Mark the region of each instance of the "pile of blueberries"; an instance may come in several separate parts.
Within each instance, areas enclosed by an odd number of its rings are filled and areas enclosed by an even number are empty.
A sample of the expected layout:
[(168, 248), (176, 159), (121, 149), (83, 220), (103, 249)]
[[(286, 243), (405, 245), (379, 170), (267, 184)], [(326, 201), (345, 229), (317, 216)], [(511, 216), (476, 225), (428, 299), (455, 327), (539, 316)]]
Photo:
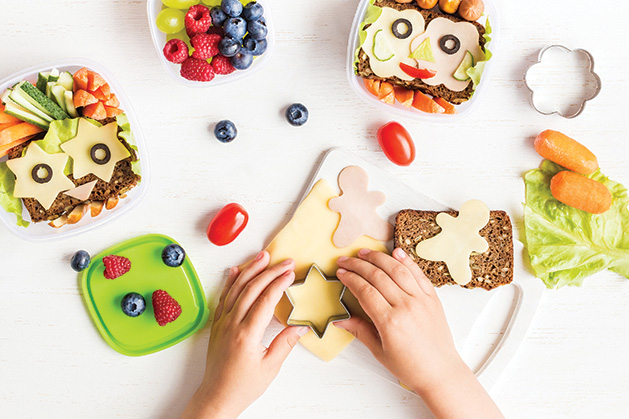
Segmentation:
[(220, 53), (227, 57), (231, 57), (231, 63), (237, 70), (245, 70), (251, 66), (254, 56), (262, 55), (267, 49), (267, 38), (268, 31), (264, 17), (263, 6), (256, 2), (250, 2), (245, 6), (238, 0), (222, 0), (221, 5), (212, 8), (210, 12), (213, 26), (223, 26), (224, 36), (218, 46)]

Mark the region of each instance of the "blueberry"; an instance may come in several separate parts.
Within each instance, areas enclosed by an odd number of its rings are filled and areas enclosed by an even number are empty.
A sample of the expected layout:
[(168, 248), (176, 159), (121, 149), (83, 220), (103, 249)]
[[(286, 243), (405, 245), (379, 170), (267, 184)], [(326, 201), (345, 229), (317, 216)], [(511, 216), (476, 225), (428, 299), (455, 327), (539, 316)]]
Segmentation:
[(247, 22), (247, 30), (252, 38), (258, 40), (263, 39), (267, 36), (268, 32), (266, 25), (266, 23), (260, 20), (255, 20)]
[(215, 26), (221, 26), (228, 16), (226, 14), (219, 6), (216, 6), (211, 9), (210, 13), (212, 21), (212, 25)]
[(245, 20), (240, 17), (232, 18), (227, 19), (224, 23), (223, 28), (225, 34), (239, 40), (243, 38), (247, 30), (247, 25)]
[(223, 55), (227, 57), (231, 57), (235, 55), (240, 50), (241, 46), (240, 42), (230, 36), (226, 36), (221, 39), (218, 45), (219, 52)]
[(307, 122), (308, 118), (308, 110), (303, 104), (299, 103), (294, 103), (287, 108), (286, 113), (286, 117), (289, 123), (294, 126), (302, 126)]
[(132, 317), (136, 317), (140, 315), (145, 311), (146, 305), (145, 299), (139, 293), (132, 292), (124, 296), (121, 302), (121, 307), (123, 312), (128, 316)]
[[(258, 56), (263, 54), (267, 48), (267, 40), (265, 39), (257, 40), (253, 38), (248, 34), (244, 37), (243, 43), (244, 47), (250, 51), (251, 51), (254, 56)], [(220, 44), (219, 47), (220, 49)]]
[(243, 6), (240, 0), (222, 0), (221, 4), (221, 8), (224, 13), (231, 17), (236, 17), (240, 16), (243, 11)]
[(258, 20), (263, 15), (264, 11), (262, 5), (254, 1), (247, 4), (244, 8), (242, 12), (242, 17), (249, 21)]
[(233, 67), (239, 70), (245, 70), (250, 67), (253, 61), (253, 55), (251, 51), (244, 47), (242, 47), (237, 54), (230, 58), (230, 61)]
[(90, 255), (87, 251), (83, 250), (78, 250), (72, 257), (71, 261), (71, 265), (72, 269), (78, 272), (82, 271), (88, 267), (91, 261)]
[(165, 264), (170, 267), (178, 267), (182, 265), (185, 258), (185, 251), (180, 245), (176, 244), (170, 244), (164, 248), (162, 252), (162, 259)]
[(218, 140), (224, 143), (228, 143), (232, 141), (236, 138), (237, 134), (237, 130), (235, 125), (232, 121), (228, 120), (220, 120), (216, 125), (214, 129), (214, 134)]

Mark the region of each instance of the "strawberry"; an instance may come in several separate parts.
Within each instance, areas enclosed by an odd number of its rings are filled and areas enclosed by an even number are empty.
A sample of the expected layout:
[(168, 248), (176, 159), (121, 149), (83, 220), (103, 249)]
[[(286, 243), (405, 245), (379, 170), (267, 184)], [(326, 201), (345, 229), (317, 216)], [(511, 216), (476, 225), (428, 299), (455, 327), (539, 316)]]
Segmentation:
[(223, 75), (232, 73), (236, 70), (231, 63), (229, 58), (219, 54), (214, 57), (211, 62), (211, 65), (215, 73)]
[(207, 82), (212, 80), (215, 75), (214, 71), (211, 65), (207, 61), (203, 60), (196, 59), (192, 57), (189, 57), (182, 63), (180, 72), (181, 76), (188, 80), (197, 81), (203, 81)]
[(164, 326), (169, 323), (175, 321), (180, 315), (182, 311), (181, 307), (178, 302), (165, 291), (160, 289), (152, 293), (152, 301), (155, 318), (157, 322), (160, 326)]
[(211, 58), (219, 53), (218, 44), (222, 38), (220, 35), (214, 34), (198, 34), (191, 38), (191, 44), (194, 50), (191, 57), (203, 60)]
[(129, 271), (131, 267), (131, 263), (129, 259), (125, 257), (114, 255), (108, 255), (103, 258), (103, 263), (105, 267), (104, 274), (105, 279), (115, 279), (123, 275)]

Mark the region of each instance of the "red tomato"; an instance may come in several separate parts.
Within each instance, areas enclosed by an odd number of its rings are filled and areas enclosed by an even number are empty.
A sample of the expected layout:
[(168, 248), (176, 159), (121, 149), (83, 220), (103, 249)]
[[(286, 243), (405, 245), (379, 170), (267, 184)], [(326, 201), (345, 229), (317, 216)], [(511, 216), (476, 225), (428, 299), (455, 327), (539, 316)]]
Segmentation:
[(408, 166), (415, 160), (415, 145), (409, 133), (403, 126), (396, 122), (389, 122), (378, 129), (377, 136), (378, 142), (387, 158), (392, 162), (401, 166)]
[(437, 73), (436, 71), (424, 68), (425, 69), (416, 68), (411, 66), (404, 63), (399, 64), (400, 69), (410, 76), (419, 79), (426, 79), (434, 77)]
[(213, 218), (208, 225), (207, 232), (208, 239), (214, 244), (218, 246), (223, 246), (230, 243), (243, 231), (247, 224), (249, 216), (245, 209), (240, 205), (236, 203), (231, 203), (224, 206)]

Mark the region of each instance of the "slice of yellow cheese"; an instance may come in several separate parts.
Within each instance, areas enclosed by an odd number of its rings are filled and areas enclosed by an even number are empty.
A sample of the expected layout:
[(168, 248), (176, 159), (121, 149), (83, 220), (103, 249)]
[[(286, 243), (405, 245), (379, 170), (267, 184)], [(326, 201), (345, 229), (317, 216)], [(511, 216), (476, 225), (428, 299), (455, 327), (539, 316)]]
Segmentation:
[[(292, 218), (270, 243), (266, 250), (271, 254), (271, 265), (291, 257), (296, 263), (295, 275), (297, 280), (304, 279), (311, 265), (315, 264), (329, 277), (335, 277), (337, 268), (336, 259), (341, 256), (355, 256), (362, 247), (384, 252), (388, 251), (383, 243), (363, 235), (348, 247), (338, 249), (332, 242), (332, 236), (340, 221), (340, 214), (332, 211), (328, 208), (328, 201), (337, 196), (333, 190), (325, 180), (319, 180), (297, 209)], [(311, 330), (299, 340), (306, 348), (324, 361), (332, 361), (354, 339), (352, 334), (331, 324), (321, 340)], [(285, 326), (292, 307), (285, 294), (275, 310), (275, 315)], [(354, 316), (358, 307), (354, 296), (347, 290), (343, 300)]]

